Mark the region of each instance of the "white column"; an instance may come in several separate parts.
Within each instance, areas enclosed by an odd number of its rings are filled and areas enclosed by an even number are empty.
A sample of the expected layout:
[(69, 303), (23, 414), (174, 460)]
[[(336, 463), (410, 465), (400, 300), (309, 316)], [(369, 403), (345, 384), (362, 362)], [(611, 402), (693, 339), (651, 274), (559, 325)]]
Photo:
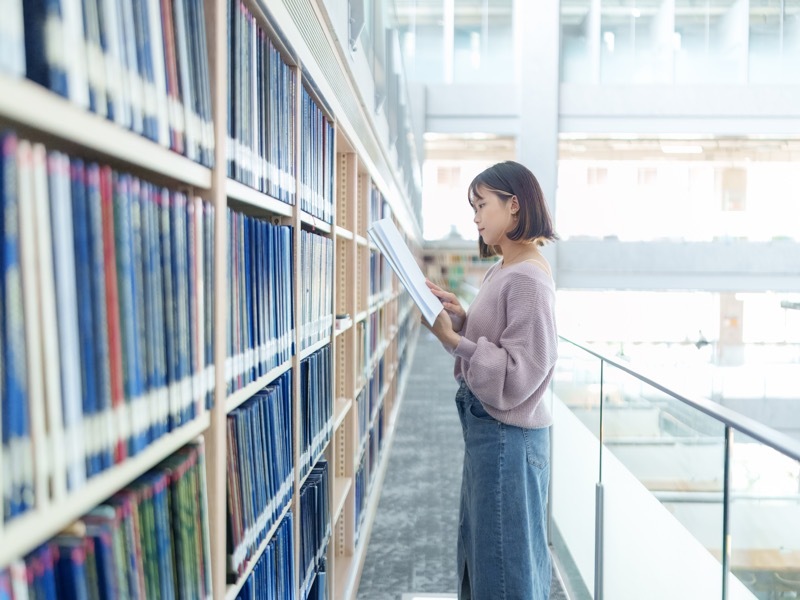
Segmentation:
[(443, 0), (443, 46), (444, 66), (443, 83), (452, 85), (454, 77), (454, 34), (455, 0)]
[[(560, 10), (559, 2), (552, 0), (514, 0), (514, 28), (519, 115), (519, 127), (517, 143), (517, 159), (531, 170), (539, 181), (553, 218), (555, 218), (555, 198), (557, 178), (559, 99)], [(557, 283), (557, 255), (553, 246), (548, 246), (545, 253), (552, 266)]]

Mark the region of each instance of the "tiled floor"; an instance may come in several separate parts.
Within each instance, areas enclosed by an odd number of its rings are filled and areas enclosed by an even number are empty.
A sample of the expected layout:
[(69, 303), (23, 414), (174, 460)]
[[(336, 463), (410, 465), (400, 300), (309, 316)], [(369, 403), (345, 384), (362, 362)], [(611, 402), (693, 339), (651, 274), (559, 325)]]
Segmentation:
[[(459, 421), (453, 401), (457, 387), (452, 375), (453, 359), (424, 328), (420, 334), (413, 365), (398, 421), (387, 472), (359, 586), (358, 600), (409, 600), (415, 596), (427, 599), (456, 597), (455, 548), (463, 444)], [(554, 577), (551, 600), (566, 600), (566, 596)]]

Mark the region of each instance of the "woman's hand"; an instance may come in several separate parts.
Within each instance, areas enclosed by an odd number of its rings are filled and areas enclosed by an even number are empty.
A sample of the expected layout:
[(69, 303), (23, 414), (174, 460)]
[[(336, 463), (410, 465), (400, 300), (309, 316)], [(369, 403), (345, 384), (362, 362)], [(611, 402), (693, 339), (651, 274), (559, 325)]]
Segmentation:
[(452, 323), (452, 328), (456, 333), (462, 330), (466, 316), (466, 313), (455, 294), (444, 290), (426, 278), (426, 283), (432, 293), (440, 299)]
[(461, 337), (458, 333), (454, 331), (451, 319), (447, 311), (443, 309), (438, 315), (432, 326), (430, 326), (423, 316), (421, 319), (422, 324), (427, 327), (449, 352), (453, 351), (460, 341)]

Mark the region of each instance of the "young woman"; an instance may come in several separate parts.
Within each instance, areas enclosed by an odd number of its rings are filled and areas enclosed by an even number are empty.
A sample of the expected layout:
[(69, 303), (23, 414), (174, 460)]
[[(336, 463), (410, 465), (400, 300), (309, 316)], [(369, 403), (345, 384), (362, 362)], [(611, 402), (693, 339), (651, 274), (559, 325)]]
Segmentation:
[(488, 269), (479, 292), (466, 313), (453, 294), (427, 282), (445, 306), (430, 330), (456, 358), (455, 376), (460, 386), (455, 398), (465, 443), (458, 542), (458, 594), (460, 600), (548, 600), (550, 591), (551, 562), (546, 535), (546, 508), (549, 473), (551, 415), (543, 398), (552, 377), (557, 356), (557, 337), (554, 310), (555, 293), (550, 268), (538, 247), (556, 238), (542, 192), (534, 175), (522, 165), (511, 161), (497, 164), (478, 175), (469, 186), (469, 199), (478, 231), (480, 256), (500, 255), (502, 259)]

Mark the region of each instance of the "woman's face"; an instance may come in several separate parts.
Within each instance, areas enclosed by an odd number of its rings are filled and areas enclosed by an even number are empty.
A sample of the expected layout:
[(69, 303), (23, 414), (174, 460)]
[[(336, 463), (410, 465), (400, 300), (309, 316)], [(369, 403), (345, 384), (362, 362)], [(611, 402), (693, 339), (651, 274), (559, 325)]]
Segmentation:
[(507, 196), (503, 196), (482, 186), (478, 186), (476, 193), (471, 199), (474, 215), (474, 221), (482, 238), (484, 243), (490, 246), (497, 245), (505, 238), (505, 234), (513, 229), (515, 225), (511, 212), (516, 202)]

